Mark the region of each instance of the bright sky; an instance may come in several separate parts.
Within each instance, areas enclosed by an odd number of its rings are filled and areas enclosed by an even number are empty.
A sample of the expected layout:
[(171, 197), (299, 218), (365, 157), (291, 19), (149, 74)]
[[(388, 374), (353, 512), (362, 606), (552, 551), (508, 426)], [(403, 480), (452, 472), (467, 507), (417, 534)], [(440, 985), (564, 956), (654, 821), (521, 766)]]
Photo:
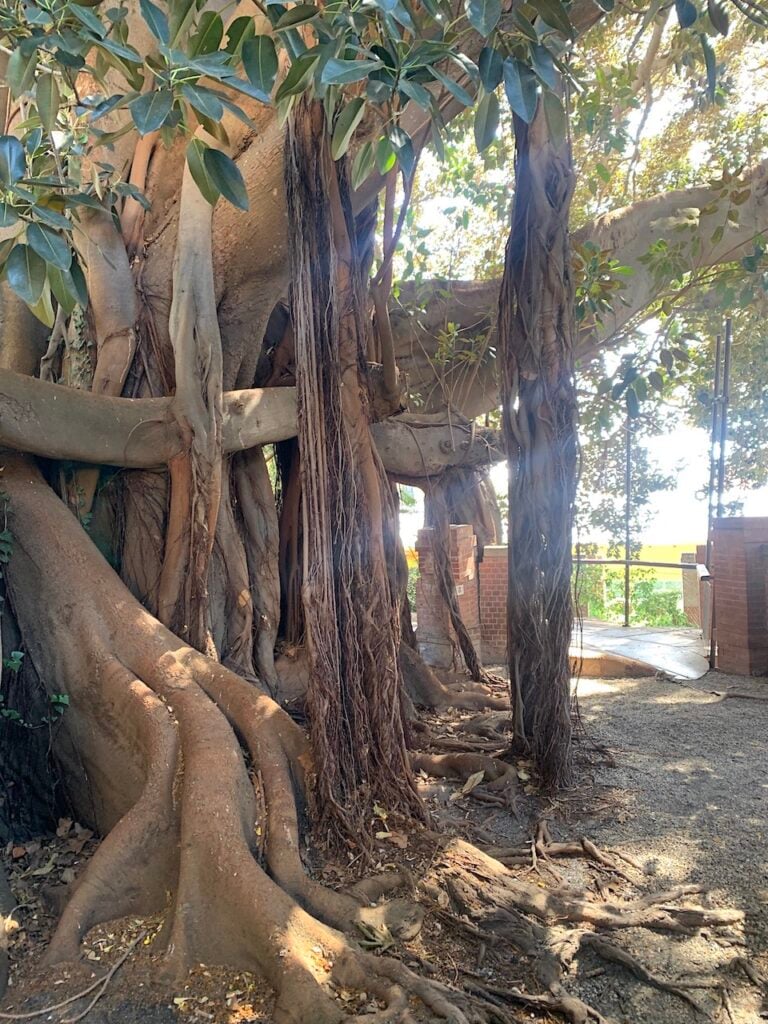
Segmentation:
[[(646, 446), (662, 473), (676, 476), (676, 486), (671, 490), (658, 493), (652, 496), (647, 520), (638, 539), (645, 545), (685, 545), (689, 547), (706, 542), (707, 515), (707, 496), (697, 497), (709, 478), (709, 437), (707, 431), (682, 425), (667, 435), (651, 439)], [(768, 486), (752, 491), (726, 492), (725, 501), (738, 499), (744, 502), (743, 514), (747, 516), (768, 516)], [(417, 509), (401, 512), (401, 535), (406, 548), (412, 548), (415, 544), (417, 532), (423, 524), (423, 506), (420, 492), (416, 491)], [(491, 477), (498, 492), (506, 491), (506, 465), (500, 464), (492, 468)], [(592, 540), (599, 542), (605, 538), (583, 536), (582, 541)]]

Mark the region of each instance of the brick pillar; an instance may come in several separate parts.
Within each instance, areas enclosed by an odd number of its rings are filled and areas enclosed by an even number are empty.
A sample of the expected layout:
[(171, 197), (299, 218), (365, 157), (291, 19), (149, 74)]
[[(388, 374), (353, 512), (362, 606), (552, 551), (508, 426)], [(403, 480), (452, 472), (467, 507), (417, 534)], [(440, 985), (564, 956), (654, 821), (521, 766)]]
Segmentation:
[[(428, 664), (443, 668), (462, 668), (463, 663), (449, 619), (448, 610), (440, 594), (433, 563), (433, 529), (421, 529), (418, 534), (416, 545), (419, 563), (419, 575), (416, 584), (417, 639), (422, 656)], [(451, 525), (449, 551), (452, 577), (456, 587), (459, 610), (465, 625), (481, 657), (476, 562), (476, 540), (471, 525)]]
[(506, 662), (507, 569), (508, 565), (507, 545), (487, 545), (484, 549), (483, 560), (480, 564), (479, 581), (481, 628), (483, 657), (486, 664), (501, 664)]
[(717, 645), (717, 668), (722, 671), (748, 675), (768, 675), (768, 517), (715, 518), (713, 530), (712, 561), (711, 569), (714, 580), (715, 630)]

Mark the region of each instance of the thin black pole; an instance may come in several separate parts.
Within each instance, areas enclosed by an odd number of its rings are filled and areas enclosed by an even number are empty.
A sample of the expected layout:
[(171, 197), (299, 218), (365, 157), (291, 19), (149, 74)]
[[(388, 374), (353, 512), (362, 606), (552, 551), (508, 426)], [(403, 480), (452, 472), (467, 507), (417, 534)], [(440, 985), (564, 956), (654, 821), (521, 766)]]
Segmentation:
[[(725, 323), (725, 339), (724, 346), (722, 383), (719, 414), (719, 431), (717, 481), (717, 519), (723, 516), (723, 497), (725, 477), (725, 450), (728, 428), (729, 380), (732, 337), (732, 318), (728, 317)], [(711, 614), (710, 658), (709, 659), (710, 669), (715, 669), (717, 660), (717, 633), (716, 600), (713, 600)], [(714, 597), (716, 598), (718, 579), (714, 578)]]
[(721, 396), (721, 385), (722, 337), (719, 333), (716, 337), (715, 356), (715, 368), (713, 388), (711, 434), (710, 447), (710, 468), (708, 492), (708, 511), (706, 545), (706, 559), (705, 564), (710, 568), (712, 537), (712, 526), (714, 514), (714, 498), (717, 475), (717, 464), (715, 452), (719, 434), (719, 416)]
[(624, 627), (629, 627), (630, 621), (630, 567), (629, 563), (631, 551), (631, 481), (632, 445), (632, 420), (627, 416), (625, 426), (626, 433), (625, 460), (625, 561), (624, 588)]
[(725, 324), (725, 337), (723, 367), (722, 394), (719, 428), (720, 438), (719, 436), (717, 499), (717, 517), (723, 517), (723, 497), (725, 478), (725, 448), (727, 439), (728, 425), (729, 386), (732, 335), (732, 319), (728, 317)]

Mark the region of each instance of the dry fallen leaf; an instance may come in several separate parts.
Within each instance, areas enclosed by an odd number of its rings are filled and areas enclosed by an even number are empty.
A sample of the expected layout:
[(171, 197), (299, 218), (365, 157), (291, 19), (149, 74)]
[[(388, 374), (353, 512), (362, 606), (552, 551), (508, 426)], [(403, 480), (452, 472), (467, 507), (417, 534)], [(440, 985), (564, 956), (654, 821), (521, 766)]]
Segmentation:
[(459, 792), (452, 794), (451, 801), (455, 801), (461, 799), (461, 797), (469, 794), (483, 781), (485, 772), (481, 770), (470, 775)]

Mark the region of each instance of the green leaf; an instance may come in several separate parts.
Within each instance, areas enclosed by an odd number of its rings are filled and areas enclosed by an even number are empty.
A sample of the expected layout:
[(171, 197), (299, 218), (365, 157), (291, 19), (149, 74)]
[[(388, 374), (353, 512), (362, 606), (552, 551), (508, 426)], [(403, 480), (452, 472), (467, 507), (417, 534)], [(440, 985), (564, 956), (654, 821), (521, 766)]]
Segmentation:
[(70, 315), (79, 302), (79, 298), (70, 271), (63, 271), (53, 266), (48, 266), (48, 282), (57, 301), (66, 315)]
[(270, 104), (270, 95), (254, 85), (250, 81), (234, 76), (222, 77), (222, 84), (238, 91), (265, 104)]
[(476, 107), (474, 123), (474, 134), (477, 147), (480, 152), (484, 151), (495, 139), (499, 123), (499, 102), (496, 94), (492, 92), (485, 95)]
[(574, 30), (565, 7), (560, 0), (530, 0), (531, 5), (535, 8), (538, 14), (550, 27), (559, 31), (568, 39), (574, 39)]
[(223, 105), (215, 93), (211, 90), (201, 86), (184, 84), (181, 88), (182, 94), (194, 109), (210, 119), (216, 121), (220, 120), (223, 115)]
[(20, 243), (15, 245), (6, 263), (6, 279), (13, 290), (28, 306), (34, 306), (41, 296), (46, 277), (46, 269), (45, 262), (27, 245)]
[(85, 275), (77, 259), (78, 258), (74, 258), (69, 271), (77, 296), (79, 305), (85, 308), (88, 306), (88, 290)]
[(409, 134), (397, 125), (391, 125), (388, 129), (388, 134), (389, 138), (397, 157), (398, 162), (406, 177), (410, 177), (415, 167), (416, 159), (412, 140)]
[(663, 376), (657, 371), (652, 371), (648, 376), (648, 381), (655, 390), (659, 391), (663, 390), (664, 384)]
[(552, 143), (556, 146), (562, 145), (567, 138), (567, 118), (563, 103), (557, 95), (546, 90), (542, 95), (544, 112)]
[(633, 386), (639, 400), (644, 401), (647, 397), (648, 391), (646, 379), (642, 377), (638, 377), (634, 382)]
[(460, 85), (436, 67), (430, 67), (430, 73), (461, 103), (465, 106), (472, 106), (474, 101), (471, 95)]
[(48, 327), (52, 328), (55, 321), (55, 315), (52, 302), (51, 289), (47, 281), (44, 284), (40, 297), (36, 303), (30, 305), (30, 310), (35, 317)]
[(675, 8), (679, 24), (681, 28), (688, 28), (695, 22), (698, 16), (698, 12), (696, 6), (689, 0), (675, 0)]
[(404, 78), (399, 81), (399, 91), (413, 101), (424, 110), (428, 111), (432, 109), (433, 99), (432, 94), (418, 82)]
[(478, 63), (480, 79), (487, 92), (493, 92), (501, 83), (504, 71), (504, 60), (502, 54), (492, 47), (486, 46), (480, 52)]
[(159, 129), (164, 123), (172, 109), (174, 97), (171, 89), (160, 89), (141, 95), (128, 106), (139, 133), (143, 136)]
[(375, 162), (374, 146), (369, 140), (361, 146), (356, 155), (353, 164), (351, 178), (353, 189), (358, 189), (370, 175), (374, 168)]
[(319, 54), (306, 54), (293, 61), (287, 75), (276, 92), (275, 101), (278, 102), (286, 97), (300, 94), (305, 88), (311, 79), (315, 67), (319, 59)]
[(26, 169), (25, 151), (21, 143), (14, 135), (2, 135), (0, 139), (0, 183), (7, 186), (11, 185), (25, 176)]
[(633, 419), (638, 417), (639, 413), (639, 402), (637, 394), (633, 387), (629, 387), (626, 392), (625, 399), (628, 416)]
[(375, 150), (375, 158), (377, 169), (381, 175), (385, 175), (395, 166), (397, 159), (397, 155), (393, 146), (389, 138), (383, 135), (377, 142)]
[(36, 103), (41, 123), (46, 130), (50, 132), (54, 129), (59, 111), (60, 95), (56, 80), (53, 74), (41, 74), (37, 81), (36, 92)]
[(246, 41), (242, 48), (242, 59), (244, 68), (249, 81), (267, 95), (271, 94), (275, 81), (278, 69), (278, 59), (276, 49), (273, 41), (269, 36), (260, 35)]
[(506, 95), (511, 108), (515, 114), (527, 123), (531, 123), (535, 114), (538, 100), (538, 84), (535, 74), (524, 64), (513, 57), (508, 57), (504, 62), (504, 86)]
[(727, 11), (723, 5), (716, 0), (707, 0), (707, 9), (710, 20), (717, 32), (723, 36), (727, 36), (729, 31), (729, 16)]
[(338, 85), (353, 83), (367, 78), (371, 72), (383, 67), (382, 60), (350, 60), (333, 58), (327, 61), (321, 72), (320, 80), (322, 84), (327, 85), (331, 84)]
[(534, 70), (543, 83), (550, 89), (556, 89), (557, 83), (558, 73), (551, 53), (544, 45), (539, 44), (531, 46), (531, 57)]
[(236, 164), (221, 150), (206, 147), (203, 157), (204, 167), (211, 180), (222, 196), (235, 206), (243, 210), (248, 210), (249, 202), (246, 188), (240, 171)]
[(143, 60), (137, 51), (131, 47), (122, 44), (110, 38), (104, 38), (98, 42), (97, 46), (123, 61), (139, 65), (143, 64)]
[[(218, 52), (224, 34), (224, 25), (221, 17), (216, 11), (205, 11), (201, 17), (197, 30), (190, 41), (189, 55), (195, 56)], [(252, 25), (252, 19), (245, 19)]]
[(22, 44), (13, 52), (8, 61), (5, 77), (13, 95), (17, 98), (31, 87), (34, 80), (34, 75), (37, 58), (36, 48), (29, 54)]
[(107, 33), (107, 29), (93, 12), (88, 7), (70, 3), (67, 7), (67, 10), (76, 17), (79, 22), (95, 36), (99, 39), (103, 39)]
[(193, 138), (187, 146), (186, 157), (191, 175), (202, 195), (210, 205), (214, 206), (218, 200), (220, 193), (205, 165), (204, 157), (208, 148), (201, 140)]
[(26, 236), (29, 246), (47, 263), (61, 270), (68, 270), (71, 264), (72, 256), (70, 248), (64, 239), (49, 228), (35, 223), (28, 225)]
[(465, 10), (470, 25), (483, 37), (489, 36), (498, 23), (501, 15), (502, 7), (501, 0), (465, 0)]
[(72, 225), (63, 215), (41, 203), (36, 203), (33, 207), (34, 214), (37, 218), (55, 229), (70, 230)]
[(300, 3), (285, 12), (279, 19), (275, 27), (278, 31), (298, 26), (309, 22), (315, 19), (320, 12), (318, 8), (313, 5)]
[(365, 111), (365, 100), (361, 97), (356, 97), (345, 106), (339, 115), (334, 126), (331, 147), (331, 153), (334, 160), (339, 160), (346, 152), (355, 130), (361, 121)]
[[(241, 16), (233, 20), (228, 28), (226, 49), (229, 53), (234, 54), (242, 50), (245, 43), (255, 34), (253, 17)], [(220, 45), (217, 43), (215, 49)]]
[(717, 81), (717, 64), (714, 51), (707, 37), (704, 33), (700, 33), (699, 36), (704, 57), (707, 77), (707, 91), (710, 101), (714, 102), (715, 98)]
[(142, 16), (153, 36), (161, 42), (166, 44), (170, 44), (170, 34), (168, 20), (165, 14), (162, 10), (149, 0), (140, 0), (140, 8)]
[(535, 28), (529, 19), (518, 9), (514, 8), (512, 12), (512, 17), (519, 29), (526, 38), (535, 43), (539, 42), (539, 37)]
[(0, 229), (10, 227), (19, 221), (19, 217), (15, 210), (9, 203), (0, 200)]

